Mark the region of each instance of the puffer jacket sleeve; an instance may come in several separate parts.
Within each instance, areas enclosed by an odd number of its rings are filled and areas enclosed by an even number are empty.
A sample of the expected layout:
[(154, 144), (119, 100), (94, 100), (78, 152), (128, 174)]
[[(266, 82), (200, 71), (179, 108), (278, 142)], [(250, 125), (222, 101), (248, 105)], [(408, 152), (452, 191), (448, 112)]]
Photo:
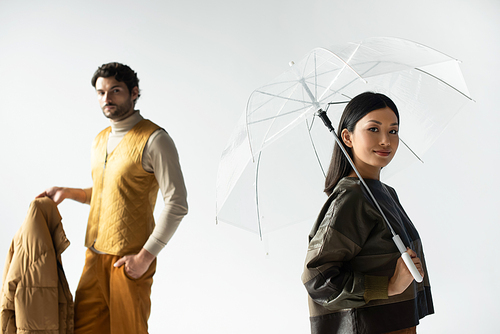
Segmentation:
[[(14, 250), (14, 244), (12, 241), (5, 263), (3, 275), (0, 300), (0, 328), (2, 334), (12, 334), (16, 333), (15, 315), (14, 308), (14, 304), (13, 295), (8, 292), (9, 288), (9, 284), (3, 284), (7, 282), (7, 278), (12, 261)], [(14, 285), (18, 284), (14, 281)]]
[[(55, 204), (47, 199), (32, 201), (25, 220), (13, 240), (12, 257), (9, 268), (5, 274), (2, 289), (2, 301), (6, 299), (5, 320), (8, 322), (4, 323), (4, 310), (2, 310), (2, 328), (15, 326), (17, 333), (39, 333), (52, 334), (59, 333), (57, 260), (47, 220), (56, 213)], [(4, 333), (10, 333), (9, 329)]]
[[(363, 306), (371, 299), (387, 298), (387, 277), (381, 277), (367, 276), (360, 272), (353, 271), (350, 262), (362, 249), (372, 230), (377, 223), (377, 215), (372, 206), (368, 206), (361, 190), (348, 188), (336, 193), (332, 194), (324, 208), (317, 223), (317, 230), (311, 237), (305, 263), (305, 269), (302, 276), (302, 280), (311, 299), (316, 303), (327, 309), (332, 311)], [(374, 294), (373, 289), (382, 291)]]

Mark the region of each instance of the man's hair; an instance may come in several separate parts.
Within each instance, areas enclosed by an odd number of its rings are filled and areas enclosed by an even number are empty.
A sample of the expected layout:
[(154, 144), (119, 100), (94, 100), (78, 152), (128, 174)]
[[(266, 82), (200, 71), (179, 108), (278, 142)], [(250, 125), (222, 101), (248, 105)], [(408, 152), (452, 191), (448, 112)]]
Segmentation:
[[(137, 73), (132, 70), (129, 66), (115, 62), (105, 64), (101, 65), (95, 72), (91, 80), (92, 85), (95, 89), (97, 79), (100, 77), (106, 78), (110, 77), (114, 77), (117, 81), (125, 83), (128, 89), (130, 94), (133, 88), (137, 86), (139, 90), (139, 80), (137, 76)], [(140, 89), (138, 96), (134, 102), (134, 105), (140, 96)]]

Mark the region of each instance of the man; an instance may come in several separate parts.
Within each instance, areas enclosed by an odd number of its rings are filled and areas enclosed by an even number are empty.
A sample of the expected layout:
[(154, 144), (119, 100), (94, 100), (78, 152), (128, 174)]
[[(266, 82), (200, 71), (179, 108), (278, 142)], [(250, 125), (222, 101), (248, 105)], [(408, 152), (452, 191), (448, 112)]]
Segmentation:
[[(156, 257), (172, 236), (187, 211), (186, 191), (175, 145), (165, 130), (141, 116), (135, 105), (140, 95), (138, 75), (129, 67), (118, 63), (107, 63), (98, 68), (92, 79), (103, 114), (110, 120), (111, 126), (102, 131), (93, 142), (91, 160), (93, 187), (85, 189), (52, 187), (36, 197), (50, 197), (58, 204), (67, 198), (91, 205), (85, 241), (87, 249), (85, 265), (75, 296), (75, 334), (90, 333), (147, 333), (147, 323), (150, 312), (150, 296), (152, 280), (156, 267)], [(159, 187), (162, 193), (165, 205), (155, 226), (153, 213)]]

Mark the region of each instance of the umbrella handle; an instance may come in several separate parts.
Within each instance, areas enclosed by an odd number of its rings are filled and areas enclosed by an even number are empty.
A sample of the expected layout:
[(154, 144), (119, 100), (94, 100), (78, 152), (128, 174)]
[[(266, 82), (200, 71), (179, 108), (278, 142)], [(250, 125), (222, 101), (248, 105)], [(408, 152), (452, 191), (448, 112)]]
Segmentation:
[(412, 260), (410, 256), (407, 252), (402, 253), (402, 257), (404, 261), (410, 272), (414, 278), (418, 283), (420, 283), (424, 280), (423, 279)]
[(396, 235), (392, 238), (400, 252), (404, 262), (412, 275), (417, 282), (420, 283), (423, 281), (423, 278), (413, 262), (404, 245), (399, 235)]

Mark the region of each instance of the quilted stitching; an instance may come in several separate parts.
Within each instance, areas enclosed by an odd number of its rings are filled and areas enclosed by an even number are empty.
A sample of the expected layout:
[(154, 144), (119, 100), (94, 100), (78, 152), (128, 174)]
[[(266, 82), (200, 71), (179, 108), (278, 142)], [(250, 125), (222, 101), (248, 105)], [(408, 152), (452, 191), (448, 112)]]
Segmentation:
[[(105, 170), (103, 169), (105, 155), (104, 153), (109, 131), (105, 130), (97, 136), (93, 146), (92, 165), (92, 173), (94, 184), (86, 241), (86, 246), (91, 247), (94, 241), (96, 249), (114, 255), (124, 255), (138, 252), (146, 241), (154, 227), (153, 211), (156, 199), (152, 194), (156, 195), (159, 188), (154, 174), (144, 171), (142, 164), (142, 156), (144, 148), (151, 134), (159, 128), (158, 126), (148, 120), (143, 120), (136, 125), (122, 140), (108, 157)], [(155, 199), (150, 203), (150, 198)]]

